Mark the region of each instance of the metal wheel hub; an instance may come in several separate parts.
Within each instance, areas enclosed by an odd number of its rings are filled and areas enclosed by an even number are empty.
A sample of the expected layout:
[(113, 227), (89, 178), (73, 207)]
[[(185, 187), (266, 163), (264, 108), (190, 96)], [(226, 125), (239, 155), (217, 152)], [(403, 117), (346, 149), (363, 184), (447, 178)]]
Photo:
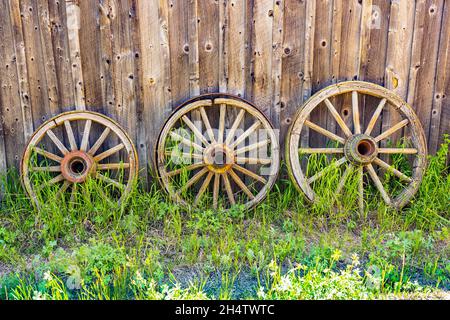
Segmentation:
[(235, 162), (234, 155), (233, 151), (224, 144), (212, 144), (206, 148), (203, 154), (204, 161), (207, 166), (208, 170), (217, 173), (224, 173), (230, 170)]
[(347, 159), (351, 162), (357, 164), (366, 164), (370, 163), (377, 157), (378, 153), (378, 149), (375, 140), (371, 137), (365, 134), (356, 134), (349, 137), (346, 142), (344, 146), (344, 153)]
[(61, 173), (66, 180), (73, 183), (80, 183), (85, 182), (89, 175), (96, 171), (96, 164), (92, 156), (85, 152), (76, 150), (78, 151), (73, 151), (66, 154), (61, 162)]

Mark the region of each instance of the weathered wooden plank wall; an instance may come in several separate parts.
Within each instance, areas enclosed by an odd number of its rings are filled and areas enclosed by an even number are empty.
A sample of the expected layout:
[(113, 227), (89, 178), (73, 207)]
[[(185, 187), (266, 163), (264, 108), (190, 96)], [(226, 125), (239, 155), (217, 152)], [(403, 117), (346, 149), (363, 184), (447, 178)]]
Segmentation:
[[(236, 94), (255, 102), (281, 132), (281, 142), (294, 113), (304, 100), (319, 89), (339, 81), (357, 79), (375, 82), (394, 90), (411, 104), (419, 116), (427, 135), (430, 152), (436, 152), (444, 133), (450, 133), (450, 7), (450, 0), (316, 0), (4, 0), (0, 0), (0, 171), (18, 165), (27, 139), (42, 122), (60, 112), (76, 109), (102, 112), (118, 121), (129, 131), (135, 142), (143, 165), (151, 163), (153, 146), (160, 128), (173, 109), (188, 98), (203, 93), (220, 91)], [(385, 111), (377, 130), (382, 130), (399, 119)], [(326, 113), (315, 113), (316, 121), (327, 127), (333, 126)], [(365, 122), (369, 120), (376, 103), (366, 99)], [(344, 120), (351, 121), (351, 115), (341, 108)]]

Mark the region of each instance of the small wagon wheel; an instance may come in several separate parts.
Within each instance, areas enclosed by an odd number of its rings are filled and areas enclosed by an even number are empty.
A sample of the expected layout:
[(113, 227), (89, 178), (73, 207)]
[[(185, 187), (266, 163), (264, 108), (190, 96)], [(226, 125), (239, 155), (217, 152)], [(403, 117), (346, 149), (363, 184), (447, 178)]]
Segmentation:
[(98, 181), (106, 186), (100, 192), (102, 197), (109, 201), (116, 200), (121, 203), (131, 191), (133, 180), (137, 177), (138, 160), (135, 148), (130, 138), (117, 122), (101, 114), (87, 111), (73, 111), (60, 114), (42, 124), (33, 134), (25, 149), (21, 164), (21, 177), (24, 188), (36, 206), (40, 208), (40, 201), (46, 201), (40, 195), (47, 187), (55, 190), (58, 197), (70, 190), (72, 199), (77, 191), (77, 186), (84, 183), (89, 179)]
[[(412, 108), (396, 94), (376, 84), (358, 81), (350, 81), (332, 85), (320, 91), (311, 97), (298, 111), (288, 132), (286, 143), (286, 158), (290, 176), (309, 201), (314, 202), (318, 201), (318, 196), (314, 190), (314, 184), (321, 179), (326, 179), (326, 173), (339, 168), (340, 177), (333, 190), (335, 198), (344, 191), (350, 172), (355, 172), (357, 181), (358, 201), (360, 211), (364, 210), (364, 196), (371, 181), (371, 188), (375, 187), (386, 204), (396, 209), (402, 208), (414, 195), (417, 191), (426, 167), (426, 156), (427, 152), (425, 136), (419, 121)], [(391, 128), (383, 128), (376, 134), (374, 127), (378, 130), (382, 112), (388, 109), (391, 115), (395, 113), (399, 120)], [(325, 167), (316, 172), (307, 169), (307, 161), (302, 156), (309, 157), (313, 155), (320, 155), (327, 159)], [(314, 112), (326, 112), (328, 116), (328, 123), (332, 123), (337, 130), (327, 129), (313, 121), (310, 115)], [(410, 167), (408, 174), (404, 173), (386, 158), (397, 156), (409, 157)], [(324, 146), (310, 145), (310, 141), (302, 136), (306, 130), (327, 139), (328, 144)], [(395, 194), (391, 194), (383, 181), (382, 173), (390, 173), (394, 179), (398, 179), (394, 182), (401, 185)], [(402, 138), (408, 145), (389, 147), (386, 143), (387, 138), (401, 134), (403, 127), (406, 134)], [(369, 100), (373, 102), (374, 109), (373, 113), (366, 112), (369, 117), (364, 128), (363, 113), (360, 109), (361, 103)], [(341, 114), (332, 101), (347, 101), (349, 107), (344, 107)], [(344, 115), (348, 116), (348, 121), (343, 120)], [(335, 144), (330, 146), (330, 141)]]
[(257, 108), (240, 98), (225, 94), (212, 94), (205, 96), (201, 96), (182, 105), (169, 117), (162, 129), (155, 149), (156, 167), (160, 183), (174, 200), (184, 206), (197, 206), (201, 202), (207, 207), (227, 209), (236, 204), (249, 208), (260, 202), (267, 194), (275, 182), (279, 167), (279, 147), (276, 135), (269, 121)]

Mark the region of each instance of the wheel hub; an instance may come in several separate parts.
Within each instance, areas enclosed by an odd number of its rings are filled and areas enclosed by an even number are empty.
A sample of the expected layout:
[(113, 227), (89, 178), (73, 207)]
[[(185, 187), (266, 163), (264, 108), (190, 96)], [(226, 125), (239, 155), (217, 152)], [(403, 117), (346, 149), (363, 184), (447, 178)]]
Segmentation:
[(363, 134), (357, 134), (348, 138), (344, 146), (344, 152), (347, 159), (351, 162), (358, 164), (367, 164), (372, 162), (376, 157), (378, 153), (378, 149), (375, 140), (371, 137), (367, 135)]
[(235, 162), (234, 155), (231, 149), (224, 144), (212, 144), (206, 148), (203, 155), (204, 159), (208, 169), (213, 172), (218, 173), (223, 173), (229, 171)]
[(61, 162), (61, 172), (65, 179), (73, 183), (81, 183), (87, 180), (88, 176), (95, 171), (96, 164), (92, 156), (85, 152), (76, 150), (78, 151), (73, 151), (66, 154)]

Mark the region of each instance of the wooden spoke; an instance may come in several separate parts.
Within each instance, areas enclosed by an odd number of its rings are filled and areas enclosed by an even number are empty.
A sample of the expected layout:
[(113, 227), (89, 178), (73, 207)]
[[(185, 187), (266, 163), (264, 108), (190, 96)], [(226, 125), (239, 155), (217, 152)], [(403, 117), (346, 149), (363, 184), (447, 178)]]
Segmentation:
[(386, 98), (383, 98), (380, 102), (372, 116), (366, 129), (365, 133), (366, 135), (370, 135), (374, 127), (376, 122), (380, 115), (387, 101)]
[[(179, 153), (175, 152), (175, 155), (181, 157), (179, 158), (190, 159), (203, 159), (203, 155), (202, 154), (190, 153)], [(173, 156), (172, 151), (166, 151), (165, 154), (167, 156)]]
[(229, 173), (232, 178), (241, 189), (246, 193), (249, 198), (254, 199), (254, 196), (244, 183), (242, 181), (236, 173), (231, 169), (229, 172)]
[(410, 120), (406, 119), (398, 123), (381, 134), (375, 138), (373, 139), (377, 142), (378, 142), (388, 137), (394, 133), (395, 132), (407, 125), (409, 121)]
[(77, 194), (78, 190), (78, 184), (76, 183), (75, 182), (72, 186), (71, 194), (69, 202), (72, 203), (74, 203), (76, 194)]
[(69, 121), (67, 120), (63, 122), (66, 130), (70, 146), (71, 151), (74, 151), (78, 149), (77, 146), (77, 145), (73, 131)]
[(225, 123), (226, 108), (226, 104), (221, 104), (220, 107), (219, 126), (218, 138), (217, 142), (219, 143), (223, 143), (224, 139)]
[(378, 151), (378, 153), (383, 154), (417, 154), (418, 152), (418, 150), (414, 148), (379, 148)]
[(128, 163), (109, 163), (105, 164), (97, 164), (97, 170), (115, 170), (126, 169), (130, 168), (130, 164)]
[(185, 145), (193, 148), (200, 152), (203, 152), (204, 148), (188, 139), (187, 139), (176, 133), (172, 131), (170, 134), (174, 140), (179, 141)]
[(300, 148), (299, 151), (300, 153), (311, 154), (318, 154), (316, 153), (323, 154), (335, 154), (344, 153), (344, 149), (342, 148)]
[(234, 205), (236, 204), (233, 192), (232, 191), (231, 185), (229, 180), (227, 172), (222, 175), (223, 177), (225, 187), (228, 197), (229, 200), (232, 205)]
[(125, 187), (126, 186), (117, 181), (97, 172), (96, 174), (96, 178), (114, 186), (118, 188), (119, 189), (123, 190)]
[(337, 161), (333, 162), (329, 165), (313, 176), (308, 179), (308, 183), (310, 184), (320, 178), (326, 173), (332, 169), (338, 167), (347, 161), (348, 160), (344, 157)]
[(63, 184), (59, 190), (58, 190), (56, 194), (56, 198), (59, 198), (62, 194), (62, 193), (66, 191), (71, 184), (69, 181), (65, 180), (64, 180)]
[(258, 164), (267, 165), (271, 163), (273, 161), (270, 159), (262, 158), (244, 157), (236, 157), (236, 163), (241, 164), (247, 163), (254, 164)]
[(119, 144), (94, 157), (94, 159), (97, 163), (98, 162), (118, 152), (124, 148), (126, 146), (122, 143)]
[(172, 172), (167, 172), (167, 176), (169, 177), (177, 175), (181, 173), (182, 172), (191, 171), (196, 169), (201, 168), (205, 166), (205, 163), (196, 163), (198, 164), (194, 164), (186, 166), (182, 168), (171, 171)]
[(329, 99), (325, 99), (325, 103), (328, 109), (338, 124), (341, 128), (345, 135), (348, 137), (352, 135), (352, 133), (345, 123)]
[(213, 208), (216, 209), (217, 209), (218, 205), (219, 189), (220, 185), (220, 180), (221, 174), (217, 173), (215, 173), (213, 189)]
[(207, 140), (199, 130), (185, 114), (182, 118), (182, 119), (188, 126), (192, 131), (197, 138), (206, 146), (210, 144), (208, 142)]
[(350, 163), (346, 168), (338, 183), (338, 185), (335, 191), (335, 194), (336, 196), (340, 194), (341, 193), (343, 188), (345, 184), (345, 182), (349, 174), (350, 174), (353, 167)]
[(61, 172), (61, 166), (48, 166), (46, 167), (33, 167), (32, 166), (31, 171), (42, 172)]
[(359, 110), (358, 95), (357, 91), (353, 91), (352, 94), (352, 111), (353, 115), (354, 131), (355, 134), (360, 134), (361, 132), (360, 117)]
[(235, 155), (237, 155), (250, 151), (261, 148), (262, 147), (268, 145), (269, 142), (271, 142), (267, 139), (262, 141), (261, 141), (251, 145), (240, 148), (235, 151)]
[(339, 142), (343, 144), (345, 144), (345, 139), (336, 135), (337, 134), (332, 133), (329, 131), (313, 123), (308, 120), (305, 120), (305, 125), (317, 132), (318, 132), (331, 139)]
[(225, 141), (225, 144), (229, 145), (233, 140), (235, 137), (234, 138), (235, 133), (243, 118), (245, 114), (245, 110), (243, 109), (241, 109), (234, 122), (231, 128), (228, 133), (227, 137)]
[(412, 183), (412, 179), (407, 176), (395, 168), (391, 166), (379, 158), (375, 158), (373, 162), (386, 170), (391, 172), (396, 175), (400, 179), (410, 183), (411, 181)]
[(209, 172), (206, 178), (201, 186), (197, 195), (194, 202), (194, 205), (198, 205), (202, 197), (209, 185), (213, 174), (212, 172)]
[(46, 187), (53, 185), (64, 180), (64, 178), (62, 174), (59, 174), (50, 180), (45, 183), (42, 184), (36, 188), (37, 193), (38, 192), (42, 190)]
[(111, 130), (109, 127), (106, 127), (102, 133), (101, 135), (90, 149), (87, 154), (94, 155), (104, 142), (108, 136)]
[(178, 195), (179, 195), (186, 190), (200, 179), (208, 170), (207, 168), (203, 168), (203, 169), (196, 173), (192, 178), (188, 180), (184, 186), (175, 193)]
[(265, 184), (267, 183), (267, 180), (259, 175), (239, 165), (236, 164), (232, 167), (235, 169), (252, 178)]
[(44, 150), (38, 147), (34, 147), (35, 152), (42, 155), (47, 158), (55, 161), (60, 163), (61, 162), (63, 158), (52, 153)]
[(212, 143), (216, 142), (214, 135), (214, 133), (209, 121), (209, 119), (203, 106), (198, 109), (200, 110), (200, 114), (204, 124), (207, 130), (207, 133)]
[(360, 214), (363, 214), (364, 212), (364, 183), (363, 179), (364, 179), (363, 171), (363, 167), (361, 165), (358, 169), (358, 206)]
[(373, 181), (376, 187), (380, 193), (386, 204), (390, 204), (391, 202), (389, 195), (386, 192), (382, 184), (373, 167), (372, 164), (368, 164), (366, 167), (369, 173), (369, 174)]
[(85, 126), (83, 134), (82, 141), (80, 146), (80, 150), (83, 151), (87, 151), (88, 144), (89, 142), (90, 131), (92, 123), (92, 120), (86, 120)]
[(260, 121), (257, 121), (240, 136), (232, 143), (230, 144), (230, 148), (234, 148), (247, 138), (249, 136), (260, 127), (261, 123)]
[(55, 145), (56, 145), (63, 155), (65, 155), (69, 152), (62, 142), (60, 140), (53, 132), (50, 128), (46, 133), (48, 135)]

